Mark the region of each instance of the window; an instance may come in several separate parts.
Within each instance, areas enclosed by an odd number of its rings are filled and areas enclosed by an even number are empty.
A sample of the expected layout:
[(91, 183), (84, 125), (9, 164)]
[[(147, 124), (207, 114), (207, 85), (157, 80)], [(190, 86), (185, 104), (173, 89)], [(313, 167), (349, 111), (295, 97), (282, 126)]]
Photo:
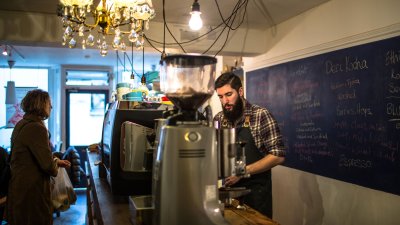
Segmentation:
[(90, 86), (108, 86), (109, 82), (109, 73), (106, 71), (76, 70), (67, 70), (66, 73), (66, 85)]
[(39, 88), (43, 90), (48, 91), (48, 69), (44, 68), (14, 68), (10, 70), (9, 68), (0, 68), (0, 146), (1, 146), (7, 149), (10, 145), (10, 139), (13, 129), (11, 128), (6, 128), (7, 122), (7, 118), (10, 118), (10, 115), (14, 113), (16, 108), (19, 108), (19, 104), (13, 105), (5, 105), (5, 98), (6, 88), (7, 82), (11, 80), (15, 82), (17, 97), (19, 103), (28, 91), (35, 88)]

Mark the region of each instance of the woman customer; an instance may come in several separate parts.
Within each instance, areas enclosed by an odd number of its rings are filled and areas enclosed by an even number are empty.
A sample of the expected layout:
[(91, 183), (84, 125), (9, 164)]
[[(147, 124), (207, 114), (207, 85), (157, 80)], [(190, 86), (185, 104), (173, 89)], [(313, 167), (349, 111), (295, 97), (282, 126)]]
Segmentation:
[(36, 89), (28, 92), (21, 102), (21, 106), (25, 113), (22, 119), (18, 122), (13, 131), (11, 138), (11, 177), (7, 199), (7, 220), (10, 225), (46, 225), (53, 224), (53, 219), (52, 215), (53, 211), (51, 199), (50, 176), (56, 176), (58, 171), (58, 167), (70, 167), (70, 162), (66, 160), (61, 160), (52, 156), (49, 142), (48, 131), (43, 121), (49, 117), (52, 107), (50, 97), (48, 93), (40, 89)]
[[(0, 175), (2, 175), (3, 171), (5, 168), (7, 163), (8, 155), (7, 150), (0, 146)], [(0, 225), (2, 224), (2, 222), (4, 215), (4, 210), (6, 199), (6, 193), (3, 193), (3, 191), (1, 188), (0, 193)]]

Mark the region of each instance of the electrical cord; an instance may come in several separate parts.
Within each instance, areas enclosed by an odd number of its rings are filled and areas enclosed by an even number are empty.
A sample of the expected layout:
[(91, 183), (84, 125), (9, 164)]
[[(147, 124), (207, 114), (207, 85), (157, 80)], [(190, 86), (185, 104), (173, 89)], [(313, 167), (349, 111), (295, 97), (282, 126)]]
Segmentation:
[[(225, 21), (222, 22), (214, 28), (211, 29), (207, 32), (201, 35), (200, 36), (188, 41), (182, 42), (179, 43), (181, 44), (188, 44), (192, 42), (196, 41), (201, 38), (209, 34), (219, 28), (224, 24), (225, 24)], [(147, 40), (151, 41), (155, 43), (165, 45), (177, 45), (177, 43), (176, 42), (172, 43), (166, 43), (154, 40), (148, 37), (147, 36)], [(238, 8), (236, 5), (232, 13), (226, 20), (230, 20), (230, 19), (233, 15), (237, 13), (237, 11), (245, 4), (243, 3), (238, 6)], [(247, 0), (246, 2), (248, 2)]]
[[(188, 41), (182, 42), (177, 41), (177, 40), (169, 28), (166, 21), (165, 8), (165, 0), (163, 0), (163, 11), (164, 31), (163, 42), (159, 42), (144, 35), (144, 37), (148, 42), (151, 47), (160, 53), (165, 54), (165, 45), (169, 45), (173, 46), (178, 45), (185, 54), (186, 52), (182, 45), (188, 44), (192, 42), (197, 41), (219, 28), (223, 25), (225, 25), (217, 37), (207, 50), (201, 54), (206, 54), (217, 42), (222, 35), (226, 28), (229, 28), (224, 42), (221, 48), (216, 52), (215, 56), (219, 54), (223, 49), (226, 45), (229, 38), (230, 31), (238, 29), (241, 26), (245, 19), (245, 15), (247, 14), (247, 10), (248, 0), (238, 0), (230, 16), (225, 19), (224, 18), (221, 11), (219, 6), (217, 0), (215, 0), (222, 22), (219, 25), (200, 36)], [(236, 27), (233, 27), (233, 24), (238, 14), (244, 6), (242, 18)], [(173, 43), (165, 43), (165, 37), (166, 29), (171, 36), (175, 42)], [(163, 51), (158, 50), (153, 43), (159, 44), (163, 44)]]
[[(242, 1), (240, 0), (239, 0), (237, 4), (235, 6), (233, 12), (235, 12), (231, 14), (227, 20), (227, 23), (225, 21), (223, 18), (222, 14), (220, 15), (222, 19), (226, 25), (223, 30), (214, 42), (203, 54), (205, 54), (214, 46), (221, 36), (226, 28), (229, 28), (223, 45), (217, 52), (214, 56), (216, 56), (222, 51), (226, 44), (229, 37), (229, 34), (232, 29), (231, 28), (231, 27), (235, 20), (237, 15), (238, 10), (242, 5), (240, 7), (239, 3)], [(230, 24), (226, 24), (228, 23), (230, 23)]]
[(210, 47), (201, 54), (205, 54), (216, 44), (220, 37), (223, 33), (224, 31), (227, 27), (226, 25), (215, 40), (210, 46), (208, 46)]
[(239, 0), (235, 6), (233, 11), (229, 18), (226, 20), (230, 21), (229, 20), (233, 14), (235, 14), (235, 18), (239, 8), (240, 10), (242, 6), (245, 5), (244, 11), (241, 22), (234, 28), (232, 28), (232, 24), (230, 25), (228, 24), (224, 18), (220, 9), (220, 7), (217, 0), (215, 0), (215, 3), (216, 5), (221, 19), (226, 26), (230, 28), (230, 30), (235, 30), (239, 28), (243, 22), (244, 20), (244, 16), (246, 13), (247, 6), (248, 2), (248, 0), (243, 1), (243, 2), (244, 3), (240, 4), (242, 1), (243, 0)]
[[(178, 42), (177, 40), (170, 30), (166, 21), (165, 12), (165, 0), (163, 0), (163, 18), (164, 22), (163, 39), (162, 43), (158, 41), (152, 39), (143, 34), (143, 38), (148, 42), (151, 47), (162, 54), (162, 59), (165, 55), (166, 57), (165, 48), (166, 45), (179, 45), (179, 46), (185, 54), (186, 52), (182, 45), (188, 44), (195, 41), (199, 40), (212, 32), (216, 31), (218, 29), (223, 25), (225, 25), (221, 31), (218, 36), (208, 48), (201, 54), (206, 54), (217, 42), (220, 38), (226, 29), (229, 28), (227, 32), (225, 40), (221, 48), (217, 52), (214, 56), (216, 56), (223, 50), (227, 43), (229, 38), (230, 31), (238, 29), (242, 24), (247, 14), (247, 10), (248, 0), (238, 0), (229, 17), (225, 19), (223, 16), (218, 3), (217, 0), (215, 0), (222, 22), (218, 25), (207, 32), (191, 40), (183, 42)], [(143, 52), (143, 72), (141, 77), (134, 69), (133, 66), (133, 42), (132, 45), (132, 62), (126, 52), (124, 52), (124, 60), (123, 64), (117, 50), (117, 66), (118, 62), (124, 65), (124, 71), (126, 62), (125, 64), (126, 56), (131, 65), (131, 69), (135, 76), (141, 79), (145, 78), (144, 69), (144, 46), (142, 50)], [(165, 43), (166, 32), (166, 28), (173, 39), (174, 39), (175, 43)], [(240, 21), (236, 27), (232, 27), (234, 22), (239, 13), (243, 12), (242, 17)], [(152, 42), (163, 45), (163, 50), (162, 51), (156, 48)]]
[[(124, 57), (124, 62), (121, 61), (121, 56), (120, 58), (119, 53), (120, 52), (116, 51), (117, 57), (117, 64), (118, 66), (118, 62), (122, 65), (124, 66), (124, 71), (125, 69), (125, 56), (126, 56), (128, 60), (132, 67), (131, 68), (133, 73), (140, 79), (142, 77), (137, 73), (138, 72), (134, 70), (133, 65), (133, 55), (132, 58), (132, 62), (126, 52), (123, 53)], [(118, 71), (116, 72), (118, 73)], [(118, 76), (118, 74), (116, 75)]]
[[(207, 32), (198, 37), (195, 38), (188, 41), (180, 42), (180, 44), (188, 44), (192, 42), (196, 41), (201, 38), (204, 37), (212, 32), (217, 29), (225, 23), (220, 23), (220, 24), (216, 26), (217, 27), (211, 29)], [(177, 45), (177, 43), (173, 42), (175, 43), (165, 43), (151, 39), (152, 38), (149, 38), (147, 39), (153, 42), (158, 44), (173, 45)]]
[(184, 49), (180, 43), (180, 42), (177, 41), (177, 40), (170, 30), (166, 22), (165, 24), (168, 31), (171, 36), (179, 46), (181, 48), (184, 53), (186, 53), (185, 49)]
[[(171, 36), (179, 46), (185, 54), (186, 52), (179, 42), (177, 40), (170, 30), (166, 21), (165, 6), (165, 0), (163, 0), (163, 13), (164, 29), (164, 35), (163, 40), (164, 38), (163, 43), (166, 43), (165, 42), (165, 30), (166, 28)], [(164, 44), (163, 51), (164, 54), (165, 52), (165, 44)]]
[[(163, 0), (162, 5), (163, 3), (163, 46), (162, 57), (166, 54), (165, 51), (165, 40), (166, 34), (165, 36), (166, 31), (165, 33), (166, 25), (165, 10), (165, 0)], [(151, 43), (150, 45), (152, 45)], [(146, 38), (147, 40), (147, 37)]]
[[(226, 38), (221, 48), (220, 49), (214, 56), (216, 56), (223, 50), (227, 43), (229, 36), (229, 34), (231, 30), (236, 30), (234, 29), (229, 29), (227, 33)], [(248, 1), (246, 1), (246, 6), (245, 6), (243, 15), (246, 15), (247, 11), (247, 7)], [(229, 27), (231, 27), (236, 17), (236, 13), (235, 15)], [(236, 29), (243, 23), (244, 19), (244, 17), (242, 17), (242, 20)]]
[(155, 41), (149, 38), (144, 34), (145, 35), (143, 35), (146, 40), (152, 48), (161, 53), (165, 52), (165, 46), (163, 46), (163, 51), (160, 50), (151, 43), (152, 42), (153, 42)]

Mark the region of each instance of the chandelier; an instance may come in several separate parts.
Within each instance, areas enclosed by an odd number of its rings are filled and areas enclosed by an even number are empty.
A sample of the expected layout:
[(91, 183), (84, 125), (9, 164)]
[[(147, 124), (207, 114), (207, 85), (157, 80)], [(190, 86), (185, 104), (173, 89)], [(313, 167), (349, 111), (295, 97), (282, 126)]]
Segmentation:
[(102, 56), (107, 55), (109, 47), (107, 40), (107, 36), (113, 36), (111, 45), (114, 50), (118, 50), (125, 51), (127, 46), (127, 40), (139, 49), (143, 48), (144, 42), (143, 31), (149, 29), (149, 20), (155, 17), (155, 12), (152, 6), (151, 0), (101, 0), (97, 7), (93, 5), (93, 0), (61, 0), (58, 9), (58, 15), (62, 20), (64, 32), (62, 39), (62, 44), (67, 45), (71, 48), (75, 48), (79, 41), (83, 50), (88, 46), (94, 46), (96, 43)]

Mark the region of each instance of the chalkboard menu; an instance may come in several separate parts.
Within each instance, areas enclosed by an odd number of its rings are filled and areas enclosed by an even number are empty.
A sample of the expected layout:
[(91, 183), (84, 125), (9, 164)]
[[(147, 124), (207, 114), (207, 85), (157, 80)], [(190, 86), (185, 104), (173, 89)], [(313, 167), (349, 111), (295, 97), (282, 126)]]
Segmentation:
[(267, 108), (276, 118), (283, 134), (287, 150), (285, 166), (387, 192), (400, 195), (400, 37), (396, 37), (348, 48), (252, 71), (246, 73), (246, 97), (250, 102)]

